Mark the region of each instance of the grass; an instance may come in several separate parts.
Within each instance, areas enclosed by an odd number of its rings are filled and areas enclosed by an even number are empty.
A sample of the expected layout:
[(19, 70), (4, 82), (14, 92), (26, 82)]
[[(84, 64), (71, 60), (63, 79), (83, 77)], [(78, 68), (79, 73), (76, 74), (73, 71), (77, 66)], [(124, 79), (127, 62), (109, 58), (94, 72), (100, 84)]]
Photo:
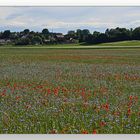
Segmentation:
[(67, 134), (87, 134), (85, 133), (94, 134), (98, 133), (101, 134), (139, 134), (139, 116), (140, 114), (139, 109), (140, 101), (139, 103), (140, 79), (140, 49), (136, 48), (130, 49), (83, 49), (69, 49), (25, 48), (0, 48), (0, 133), (17, 134), (46, 134), (50, 133), (52, 134), (56, 133)]
[(53, 45), (39, 45), (33, 46), (35, 45), (20, 46), (10, 45), (0, 46), (0, 48), (6, 48), (4, 47), (9, 48), (43, 48), (58, 49), (64, 48), (65, 49), (80, 49), (78, 48), (83, 49), (108, 49), (125, 48), (123, 47), (128, 48), (140, 48), (140, 41), (134, 40), (132, 41), (123, 41), (113, 42), (107, 43), (103, 43), (92, 45), (87, 45), (82, 43), (76, 44), (59, 44), (55, 45), (57, 44)]
[(132, 41), (120, 41), (116, 42), (104, 43), (98, 44), (98, 46), (127, 46), (125, 47), (132, 46), (139, 46), (140, 48), (140, 41), (134, 40)]

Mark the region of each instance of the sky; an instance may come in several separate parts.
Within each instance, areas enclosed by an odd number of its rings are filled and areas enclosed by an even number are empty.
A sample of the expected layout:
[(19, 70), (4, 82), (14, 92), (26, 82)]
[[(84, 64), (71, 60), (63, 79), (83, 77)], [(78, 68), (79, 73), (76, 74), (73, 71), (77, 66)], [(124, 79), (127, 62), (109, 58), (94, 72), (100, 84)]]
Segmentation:
[(0, 31), (8, 30), (15, 31), (21, 31), (28, 28), (29, 29), (35, 31), (42, 31), (43, 28), (47, 28), (50, 30), (48, 31), (67, 33), (68, 30), (85, 29), (89, 29), (91, 33), (94, 31), (98, 31), (103, 32), (108, 28), (114, 28), (118, 27), (133, 28), (140, 26), (140, 7), (0, 7)]

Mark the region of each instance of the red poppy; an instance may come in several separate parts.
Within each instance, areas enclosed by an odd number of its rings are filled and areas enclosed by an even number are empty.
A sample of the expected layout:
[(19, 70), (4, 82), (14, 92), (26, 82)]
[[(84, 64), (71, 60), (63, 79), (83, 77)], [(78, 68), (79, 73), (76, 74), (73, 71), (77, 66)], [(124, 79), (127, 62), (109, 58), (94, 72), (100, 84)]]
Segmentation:
[(127, 115), (130, 116), (131, 115), (131, 111), (130, 107), (127, 111)]
[(100, 121), (100, 126), (103, 127), (107, 124), (106, 123), (102, 121), (101, 123)]
[(15, 82), (13, 86), (14, 88), (15, 90), (17, 86), (17, 85)]
[(58, 95), (58, 89), (56, 89), (58, 88), (54, 89), (54, 93), (57, 97)]
[(47, 89), (47, 93), (50, 94), (51, 94), (51, 89)]
[(97, 132), (94, 128), (93, 133), (93, 134), (97, 134)]
[(4, 88), (3, 93), (6, 93), (6, 89), (5, 90)]
[(132, 106), (132, 102), (131, 100), (128, 104), (128, 107), (131, 107)]
[(0, 93), (1, 97), (5, 97), (7, 95), (5, 93), (1, 93), (1, 95)]
[(82, 91), (81, 94), (82, 97), (85, 97), (85, 91)]
[(16, 96), (16, 100), (19, 100), (21, 97), (20, 96)]
[(88, 134), (88, 133), (85, 129), (84, 131), (83, 129), (82, 134)]
[(31, 107), (30, 103), (29, 105), (26, 105), (25, 108), (27, 109), (31, 108)]
[(53, 130), (49, 133), (52, 134), (57, 134), (57, 130)]
[(109, 104), (107, 103), (102, 106), (106, 111), (109, 111)]
[(132, 94), (130, 97), (129, 95), (129, 99), (132, 100), (133, 98)]

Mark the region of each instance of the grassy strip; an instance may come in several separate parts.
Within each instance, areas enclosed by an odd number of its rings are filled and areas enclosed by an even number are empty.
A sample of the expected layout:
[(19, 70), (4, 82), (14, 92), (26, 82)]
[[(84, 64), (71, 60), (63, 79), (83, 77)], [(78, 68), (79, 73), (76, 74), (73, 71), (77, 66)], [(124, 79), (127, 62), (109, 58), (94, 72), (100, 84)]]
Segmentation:
[(9, 49), (139, 49), (140, 47), (140, 46), (11, 46), (13, 47), (9, 46), (4, 46), (0, 47), (0, 49), (6, 49), (4, 48)]
[(115, 42), (105, 43), (101, 43), (97, 45), (99, 46), (140, 46), (140, 41), (135, 40), (133, 41), (121, 41)]

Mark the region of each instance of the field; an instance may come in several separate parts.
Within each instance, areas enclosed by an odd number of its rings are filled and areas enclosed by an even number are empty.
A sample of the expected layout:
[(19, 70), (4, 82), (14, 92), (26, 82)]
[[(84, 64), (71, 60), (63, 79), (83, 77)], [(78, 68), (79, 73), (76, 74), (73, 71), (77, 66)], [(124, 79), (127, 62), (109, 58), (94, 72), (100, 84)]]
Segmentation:
[(6, 48), (4, 47), (9, 48), (35, 48), (33, 49), (37, 48), (35, 49), (40, 48), (46, 48), (53, 49), (51, 48), (56, 49), (56, 48), (61, 49), (59, 48), (63, 49), (61, 48), (74, 49), (72, 48), (77, 49), (88, 49), (86, 48), (91, 49), (91, 48), (96, 49), (116, 49), (120, 48), (118, 49), (130, 48), (134, 49), (135, 48), (139, 48), (140, 46), (140, 41), (138, 40), (134, 40), (132, 41), (125, 41), (111, 42), (107, 43), (91, 44), (91, 45), (83, 43), (73, 44), (56, 44), (52, 45), (54, 44), (48, 45), (30, 45), (24, 46), (18, 45), (20, 46), (16, 45), (12, 45), (0, 46), (0, 48)]
[(3, 134), (7, 133), (10, 134), (53, 134), (57, 133), (62, 134), (116, 134), (120, 133), (127, 134), (140, 134), (140, 104), (139, 100), (140, 88), (140, 49), (138, 48), (131, 49), (127, 48), (115, 49), (63, 49), (31, 48), (0, 48), (0, 133)]
[(120, 41), (116, 42), (104, 43), (99, 44), (99, 46), (124, 46), (128, 47), (129, 46), (140, 46), (140, 41), (138, 40), (135, 40), (131, 41)]

